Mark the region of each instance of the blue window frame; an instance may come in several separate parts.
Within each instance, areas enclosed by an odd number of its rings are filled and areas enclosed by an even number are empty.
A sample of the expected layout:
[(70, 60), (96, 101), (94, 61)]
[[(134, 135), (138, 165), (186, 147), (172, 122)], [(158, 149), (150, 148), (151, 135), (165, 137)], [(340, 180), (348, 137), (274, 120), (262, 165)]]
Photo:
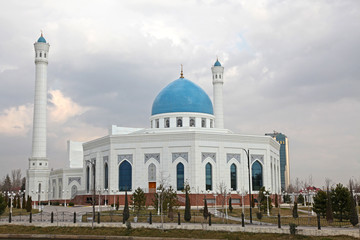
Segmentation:
[(237, 190), (237, 168), (235, 164), (232, 164), (230, 168), (231, 186), (230, 184), (231, 187), (234, 191)]
[(109, 164), (105, 163), (104, 170), (104, 189), (108, 189), (108, 165)]
[(131, 164), (127, 161), (124, 161), (120, 164), (119, 169), (119, 191), (131, 191), (132, 187), (132, 168)]
[(212, 165), (209, 163), (207, 163), (206, 166), (206, 171), (205, 169), (206, 175), (206, 190), (212, 190)]
[(177, 166), (177, 190), (180, 191), (184, 190), (184, 165), (182, 163), (178, 163)]
[(86, 172), (86, 190), (88, 194), (90, 190), (90, 169), (91, 168), (87, 167)]
[(252, 166), (252, 188), (254, 191), (258, 191), (263, 185), (263, 176), (262, 165), (257, 161), (255, 161)]

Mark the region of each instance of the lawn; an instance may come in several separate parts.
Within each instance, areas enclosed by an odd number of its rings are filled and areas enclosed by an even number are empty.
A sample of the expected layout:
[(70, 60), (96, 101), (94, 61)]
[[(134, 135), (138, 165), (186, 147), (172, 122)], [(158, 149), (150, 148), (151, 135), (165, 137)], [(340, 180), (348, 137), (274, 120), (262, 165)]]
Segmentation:
[(291, 239), (328, 240), (332, 239), (341, 240), (345, 240), (356, 239), (348, 236), (326, 237), (300, 236), (300, 235), (293, 236), (285, 234), (264, 234), (260, 233), (258, 234), (242, 232), (205, 231), (197, 230), (167, 230), (163, 231), (156, 229), (135, 228), (137, 229), (98, 227), (92, 229), (89, 227), (39, 227), (27, 226), (5, 225), (0, 227), (0, 234), (50, 234), (73, 235), (96, 235), (100, 236), (99, 239), (105, 239), (105, 236), (127, 236), (150, 237), (186, 238), (199, 239), (247, 239), (252, 240), (265, 239), (269, 240), (282, 239)]

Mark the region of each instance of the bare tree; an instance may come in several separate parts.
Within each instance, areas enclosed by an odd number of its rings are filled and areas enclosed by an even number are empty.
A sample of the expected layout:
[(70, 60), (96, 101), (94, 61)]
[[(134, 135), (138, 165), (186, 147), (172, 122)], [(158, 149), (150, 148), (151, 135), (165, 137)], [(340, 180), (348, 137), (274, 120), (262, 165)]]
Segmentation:
[(328, 191), (330, 189), (330, 185), (332, 181), (330, 178), (325, 178), (325, 186)]
[(219, 194), (220, 198), (220, 202), (222, 210), (222, 214), (224, 214), (225, 210), (224, 206), (226, 201), (227, 187), (225, 183), (226, 182), (220, 181), (222, 182), (219, 182), (217, 186), (217, 190)]
[(12, 189), (14, 190), (19, 189), (21, 186), (21, 169), (16, 169), (14, 170), (11, 171)]

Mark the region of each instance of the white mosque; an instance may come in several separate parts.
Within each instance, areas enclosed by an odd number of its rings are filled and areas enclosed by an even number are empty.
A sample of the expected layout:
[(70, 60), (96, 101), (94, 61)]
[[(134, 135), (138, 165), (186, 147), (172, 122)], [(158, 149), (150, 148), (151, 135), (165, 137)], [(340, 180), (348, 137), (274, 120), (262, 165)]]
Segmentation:
[(159, 92), (153, 103), (148, 128), (130, 128), (111, 125), (108, 135), (84, 143), (68, 141), (68, 167), (49, 171), (49, 162), (46, 152), (46, 135), (47, 69), (49, 54), (49, 46), (42, 34), (34, 45), (36, 70), (32, 154), (27, 172), (26, 192), (36, 201), (83, 199), (91, 195), (95, 185), (96, 192), (102, 195), (107, 195), (111, 203), (112, 195), (124, 195), (126, 190), (129, 194), (139, 187), (148, 193), (155, 192), (160, 183), (165, 181), (181, 194), (185, 183), (189, 184), (194, 193), (216, 193), (221, 184), (234, 194), (248, 192), (256, 193), (263, 186), (273, 194), (281, 192), (280, 175), (279, 144), (271, 136), (262, 136), (238, 134), (224, 128), (223, 99), (224, 68), (218, 60), (211, 68), (213, 91), (213, 103), (201, 87), (184, 77), (182, 71), (179, 79), (171, 82)]

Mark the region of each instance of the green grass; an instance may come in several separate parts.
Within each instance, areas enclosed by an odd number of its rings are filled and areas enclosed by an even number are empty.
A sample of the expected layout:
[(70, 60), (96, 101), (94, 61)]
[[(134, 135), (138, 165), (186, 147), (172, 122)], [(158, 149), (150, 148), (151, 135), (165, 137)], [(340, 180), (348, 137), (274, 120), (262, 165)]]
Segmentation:
[[(31, 214), (24, 209), (21, 209), (13, 208), (12, 211), (12, 216), (27, 215)], [(2, 215), (0, 215), (1, 218), (8, 217), (9, 215), (10, 209), (8, 208), (7, 207)], [(39, 213), (39, 210), (37, 209), (32, 209), (32, 213), (34, 214)]]
[(96, 227), (92, 230), (91, 227), (39, 227), (27, 226), (5, 225), (0, 227), (0, 233), (13, 234), (50, 234), (73, 235), (87, 235), (110, 236), (127, 236), (150, 237), (176, 237), (198, 239), (228, 239), (232, 240), (239, 239), (249, 239), (253, 240), (262, 239), (272, 240), (279, 239), (307, 239), (311, 240), (316, 239), (323, 240), (328, 239), (345, 240), (356, 239), (348, 236), (324, 237), (303, 236), (297, 235), (293, 236), (285, 234), (275, 234), (236, 232), (212, 231), (190, 230), (184, 230), (180, 229), (174, 230), (167, 230), (163, 231), (156, 229), (150, 229), (140, 228), (132, 229), (120, 228)]

